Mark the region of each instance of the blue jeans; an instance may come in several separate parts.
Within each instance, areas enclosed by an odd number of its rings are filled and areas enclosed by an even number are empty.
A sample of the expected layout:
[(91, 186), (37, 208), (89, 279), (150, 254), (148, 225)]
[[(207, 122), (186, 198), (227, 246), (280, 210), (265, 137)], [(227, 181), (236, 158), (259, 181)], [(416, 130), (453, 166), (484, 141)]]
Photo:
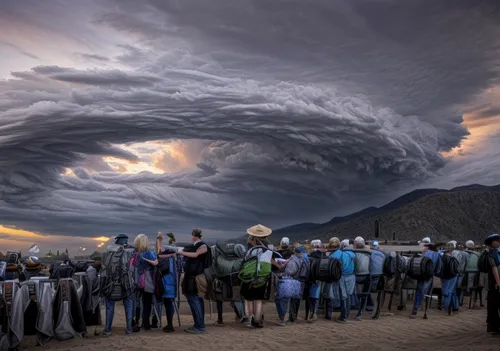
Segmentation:
[(361, 317), (367, 305), (369, 297), (370, 299), (371, 304), (373, 307), (373, 300), (371, 296), (371, 290), (372, 280), (371, 276), (361, 276), (356, 278), (359, 278), (356, 283), (361, 286), (361, 292), (362, 293), (358, 294), (359, 298), (359, 308), (358, 312), (357, 317)]
[(186, 295), (186, 298), (191, 310), (194, 322), (194, 328), (201, 331), (205, 331), (205, 323), (204, 319), (205, 313), (204, 299), (196, 295)]
[(459, 309), (458, 302), (458, 298), (456, 292), (457, 281), (457, 277), (453, 277), (455, 278), (447, 279), (448, 280), (442, 279), (442, 293), (444, 302), (444, 306), (446, 311), (449, 311), (450, 305), (452, 309), (453, 310), (455, 311)]
[(415, 293), (414, 304), (412, 313), (415, 315), (420, 308), (424, 296), (429, 294), (432, 286), (433, 280), (432, 278), (426, 281), (419, 281), (417, 284), (417, 288)]
[(281, 299), (276, 299), (275, 302), (276, 307), (280, 321), (284, 321), (288, 308), (289, 300), (291, 299), (287, 298), (279, 298)]
[[(134, 295), (130, 295), (123, 300), (124, 307), (126, 319), (126, 333), (132, 333), (132, 323), (134, 308)], [(105, 328), (104, 332), (109, 333), (111, 332), (111, 328), (114, 316), (115, 301), (105, 298), (106, 306), (106, 321)]]

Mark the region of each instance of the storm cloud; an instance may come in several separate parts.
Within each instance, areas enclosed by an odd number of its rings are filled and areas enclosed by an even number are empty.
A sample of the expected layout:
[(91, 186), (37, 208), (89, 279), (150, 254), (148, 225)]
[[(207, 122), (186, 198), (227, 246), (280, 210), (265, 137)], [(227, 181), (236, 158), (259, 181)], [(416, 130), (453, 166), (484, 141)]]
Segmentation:
[[(202, 227), (215, 236), (233, 235), (258, 222), (274, 227), (305, 221), (317, 221), (388, 200), (395, 194), (438, 181), (445, 187), (470, 182), (495, 182), (499, 167), (492, 168), (492, 151), (475, 159), (474, 173), (463, 164), (443, 157), (443, 153), (459, 146), (469, 134), (461, 115), (476, 109), (497, 111), (479, 96), (499, 82), (500, 6), (494, 0), (472, 4), (466, 1), (299, 1), (142, 1), (117, 1), (120, 6), (91, 1), (75, 27), (63, 17), (51, 21), (54, 2), (37, 5), (37, 25), (68, 29), (68, 37), (77, 38), (81, 30), (98, 45), (111, 45), (109, 52), (87, 47), (71, 54), (89, 58), (87, 67), (73, 67), (51, 60), (30, 69), (16, 71), (0, 83), (0, 217), (3, 224), (14, 224), (24, 229), (62, 235), (93, 236), (171, 230), (186, 234), (191, 227)], [(25, 19), (25, 4), (8, 1), (0, 5), (14, 18)], [(108, 37), (91, 36), (102, 28)], [(28, 47), (19, 49), (40, 56)], [(135, 165), (137, 172), (126, 171)]]

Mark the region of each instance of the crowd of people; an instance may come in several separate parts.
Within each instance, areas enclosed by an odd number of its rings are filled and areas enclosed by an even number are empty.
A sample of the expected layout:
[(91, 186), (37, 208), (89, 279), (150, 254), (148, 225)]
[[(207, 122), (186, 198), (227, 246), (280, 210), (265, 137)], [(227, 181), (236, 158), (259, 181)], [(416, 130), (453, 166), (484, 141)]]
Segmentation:
[[(80, 336), (86, 334), (86, 325), (101, 325), (99, 301), (104, 301), (105, 307), (104, 335), (111, 335), (116, 302), (123, 301), (126, 322), (125, 333), (130, 334), (162, 328), (162, 306), (166, 313), (166, 324), (162, 329), (167, 333), (174, 332), (174, 316), (179, 314), (179, 296), (184, 294), (193, 318), (193, 325), (184, 329), (189, 334), (205, 333), (205, 300), (217, 301), (217, 325), (223, 325), (223, 303), (229, 302), (234, 311), (236, 320), (250, 328), (264, 328), (263, 303), (274, 302), (277, 314), (277, 325), (284, 327), (297, 321), (301, 302), (305, 302), (305, 321), (315, 323), (322, 308), (325, 319), (332, 320), (334, 313), (339, 313), (335, 319), (339, 323), (348, 323), (351, 310), (356, 310), (355, 320), (361, 320), (365, 313), (371, 313), (370, 318), (378, 319), (387, 293), (392, 297), (399, 297), (398, 310), (404, 310), (409, 292), (414, 295), (410, 318), (417, 318), (417, 314), (424, 308), (424, 319), (432, 300), (432, 295), (438, 286), (438, 308), (454, 316), (463, 304), (465, 292), (470, 294), (469, 307), (483, 307), (483, 289), (487, 288), (487, 333), (500, 336), (500, 234), (491, 234), (484, 242), (485, 248), (468, 241), (463, 245), (454, 241), (441, 244), (433, 243), (429, 237), (420, 240), (420, 252), (407, 255), (384, 249), (375, 240), (368, 244), (361, 236), (351, 240), (332, 237), (327, 244), (315, 239), (308, 245), (293, 243), (287, 238), (282, 238), (278, 246), (274, 247), (269, 240), (272, 230), (260, 224), (247, 229), (248, 238), (246, 247), (240, 244), (218, 244), (210, 247), (202, 239), (202, 230), (194, 229), (191, 234), (192, 243), (181, 250), (170, 240), (166, 244), (163, 233), (158, 233), (154, 246), (145, 234), (139, 234), (130, 246), (127, 235), (121, 233), (108, 245), (99, 265), (78, 267), (70, 261), (61, 262), (51, 268), (51, 277), (65, 282), (67, 290), (74, 291), (74, 297), (65, 300), (61, 289), (50, 293), (55, 298), (44, 297), (48, 302), (69, 301), (74, 304), (76, 299), (87, 306), (73, 313), (71, 320), (82, 319), (77, 326), (68, 326), (66, 330), (76, 330)], [(48, 328), (39, 340), (48, 340), (53, 337), (60, 340), (70, 337), (64, 333), (60, 338)], [(66, 323), (60, 306), (53, 306), (55, 314), (62, 316), (58, 326)], [(73, 286), (76, 272), (89, 276)], [(6, 321), (0, 327), (4, 328), (10, 324)], [(82, 294), (82, 289), (89, 291)]]
[[(357, 237), (351, 245), (348, 239), (342, 241), (334, 237), (325, 245), (319, 240), (312, 240), (310, 249), (300, 244), (290, 244), (289, 238), (283, 238), (276, 249), (269, 240), (272, 230), (260, 224), (248, 229), (247, 249), (243, 262), (252, 262), (252, 258), (257, 259), (261, 275), (253, 273), (249, 279), (243, 275), (247, 266), (240, 266), (238, 274), (238, 295), (229, 298), (237, 319), (251, 328), (260, 328), (264, 327), (263, 302), (274, 300), (278, 316), (277, 325), (283, 326), (296, 321), (301, 301), (305, 300), (306, 320), (313, 323), (317, 318), (318, 307), (324, 307), (326, 319), (332, 319), (333, 311), (339, 311), (338, 322), (347, 323), (353, 305), (357, 310), (356, 319), (361, 319), (366, 311), (372, 311), (372, 319), (380, 318), (380, 306), (373, 293), (391, 291), (399, 296), (402, 289), (413, 290), (414, 296), (410, 318), (416, 318), (426, 297), (430, 297), (437, 277), (441, 285), (437, 307), (455, 315), (462, 304), (465, 291), (471, 292), (471, 300), (476, 308), (478, 299), (482, 302), (482, 289), (487, 286), (488, 332), (496, 335), (500, 334), (500, 300), (498, 271), (500, 263), (500, 235), (492, 234), (485, 240), (488, 271), (466, 271), (465, 267), (470, 254), (477, 258), (469, 262), (476, 268), (480, 252), (472, 241), (465, 242), (465, 248), (453, 240), (440, 247), (432, 242), (429, 237), (420, 241), (421, 253), (405, 259), (401, 258), (402, 266), (392, 287), (389, 277), (384, 273), (365, 276), (358, 274), (356, 256), (361, 250), (370, 253), (371, 260), (376, 260), (377, 254), (383, 260), (392, 253), (382, 251), (377, 242), (372, 242), (370, 247), (363, 238)], [(217, 324), (223, 324), (222, 304), (229, 299), (213, 297), (209, 290), (214, 286), (208, 273), (214, 260), (215, 251), (203, 242), (201, 229), (195, 229), (192, 233), (192, 244), (181, 251), (164, 244), (161, 232), (156, 239), (156, 251), (150, 250), (146, 236), (140, 234), (133, 243), (144, 266), (141, 271), (150, 272), (162, 270), (162, 266), (177, 267), (174, 263), (177, 257), (182, 257), (183, 280), (179, 284), (192, 312), (193, 326), (186, 328), (186, 332), (196, 334), (205, 332), (205, 299), (216, 299), (218, 315)], [(174, 269), (167, 269), (168, 273), (162, 275), (161, 285), (162, 295), (167, 315), (167, 325), (163, 330), (167, 332), (174, 332), (173, 320), (179, 272)], [(305, 279), (301, 274), (302, 261), (312, 271), (311, 261), (331, 258), (340, 262), (341, 274), (329, 282), (314, 281), (312, 272), (307, 272)], [(150, 285), (137, 285), (142, 291), (142, 328), (150, 330), (151, 302), (157, 288), (153, 278)], [(413, 257), (420, 257), (432, 262), (430, 277), (416, 272), (411, 266), (422, 263), (413, 263)], [(139, 322), (133, 320), (132, 313), (127, 312), (127, 333), (139, 332)], [(107, 309), (105, 334), (111, 333), (112, 310)], [(415, 287), (405, 287), (405, 279), (413, 278)], [(397, 309), (403, 309), (405, 301), (402, 297)], [(452, 266), (456, 262), (455, 270), (445, 267)], [(295, 288), (297, 292), (289, 292)]]

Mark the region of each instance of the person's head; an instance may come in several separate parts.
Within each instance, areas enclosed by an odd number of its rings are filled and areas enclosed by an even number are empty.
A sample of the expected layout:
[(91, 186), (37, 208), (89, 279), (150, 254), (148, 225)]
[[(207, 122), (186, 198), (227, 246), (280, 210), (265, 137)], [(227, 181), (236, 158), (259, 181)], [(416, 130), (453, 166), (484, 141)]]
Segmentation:
[(354, 245), (355, 249), (363, 249), (365, 246), (365, 242), (364, 238), (363, 238), (359, 236), (357, 237), (356, 237), (354, 241)]
[(379, 249), (379, 242), (377, 241), (373, 241), (371, 244), (372, 249)]
[(139, 252), (145, 252), (149, 250), (149, 242), (148, 237), (144, 234), (138, 234), (134, 241), (134, 245), (135, 249)]
[(350, 243), (349, 239), (345, 239), (341, 241), (340, 246), (341, 249), (348, 249), (350, 247)]
[(305, 247), (301, 245), (297, 246), (296, 245), (294, 252), (297, 256), (302, 256), (305, 252), (306, 254), (307, 250), (306, 247)]
[(290, 241), (288, 237), (283, 237), (280, 242), (280, 247), (283, 248), (288, 248), (289, 244), (290, 246)]
[(248, 240), (248, 245), (250, 246), (263, 245), (268, 246), (269, 242), (267, 238), (271, 235), (272, 231), (271, 229), (264, 226), (260, 224), (258, 224), (247, 229), (247, 234), (249, 235)]
[(468, 240), (465, 245), (467, 249), (474, 249), (475, 246), (474, 241), (470, 240)]
[(431, 243), (431, 239), (429, 237), (425, 237), (418, 243), (422, 246), (424, 246)]
[(201, 240), (202, 236), (202, 230), (198, 228), (194, 228), (196, 229), (193, 229), (191, 234), (191, 238), (193, 242), (197, 242), (197, 241)]
[(335, 250), (336, 250), (340, 249), (341, 243), (338, 237), (332, 237), (329, 241), (328, 245), (330, 249)]
[(457, 248), (457, 241), (453, 240), (451, 242), (450, 240), (447, 244), (448, 247), (452, 249), (452, 250)]
[(311, 243), (311, 247), (315, 250), (321, 249), (322, 244), (321, 240), (317, 239), (316, 240), (312, 240)]
[(128, 236), (125, 234), (120, 234), (115, 237), (115, 244), (124, 246), (128, 244)]
[(496, 249), (500, 247), (500, 235), (498, 234), (490, 234), (485, 241), (485, 245), (490, 246), (488, 247), (494, 248)]

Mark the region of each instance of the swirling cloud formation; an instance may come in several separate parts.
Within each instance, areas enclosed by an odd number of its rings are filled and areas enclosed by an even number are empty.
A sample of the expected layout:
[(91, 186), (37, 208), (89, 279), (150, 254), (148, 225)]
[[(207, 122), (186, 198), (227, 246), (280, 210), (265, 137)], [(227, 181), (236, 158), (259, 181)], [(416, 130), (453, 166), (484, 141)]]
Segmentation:
[(455, 174), (462, 169), (443, 155), (458, 148), (469, 133), (461, 115), (495, 107), (481, 97), (499, 81), (500, 7), (495, 0), (471, 4), (467, 1), (304, 1), (128, 1), (86, 2), (86, 6), (63, 2), (1, 2), (0, 20), (19, 29), (0, 34), (6, 53), (3, 59), (11, 74), (0, 82), (0, 223), (57, 235), (108, 236), (121, 232), (136, 233), (168, 229), (186, 234), (191, 227), (202, 227), (214, 236), (235, 235), (256, 222), (276, 227), (300, 221), (316, 221), (382, 202), (397, 194), (438, 180), (442, 186), (453, 186), (457, 182), (493, 181), (491, 162), (477, 163), (488, 171), (488, 178), (457, 176), (448, 182), (449, 171)]

